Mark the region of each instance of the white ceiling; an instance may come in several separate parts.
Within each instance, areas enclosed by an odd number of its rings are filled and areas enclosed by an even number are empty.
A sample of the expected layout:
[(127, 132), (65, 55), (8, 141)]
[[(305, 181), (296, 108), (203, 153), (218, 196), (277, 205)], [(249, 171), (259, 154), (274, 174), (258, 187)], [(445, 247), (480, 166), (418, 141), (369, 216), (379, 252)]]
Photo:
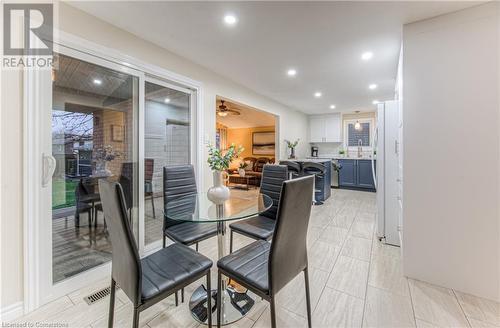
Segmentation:
[[(236, 103), (226, 99), (225, 99), (225, 104), (229, 109), (236, 110), (242, 115), (228, 115), (224, 117), (217, 116), (217, 122), (222, 124), (230, 128), (243, 128), (258, 127), (275, 126), (275, 116), (262, 111), (257, 110), (241, 104)], [(220, 105), (220, 99), (218, 96), (216, 108)]]
[[(374, 109), (372, 101), (393, 98), (402, 29), (403, 24), (428, 18), (469, 7), (479, 3), (458, 1), (428, 2), (275, 2), (118, 2), (71, 2), (70, 4), (104, 20), (204, 66), (257, 92), (288, 106), (307, 113), (317, 113)], [(228, 27), (222, 22), (225, 13), (233, 13), (239, 18), (236, 26)], [(364, 51), (371, 51), (375, 54), (372, 60), (365, 62), (359, 58)], [(290, 66), (297, 70), (296, 78), (289, 78), (285, 73)], [(316, 100), (312, 94), (320, 90), (324, 96)], [(367, 90), (370, 83), (378, 84), (377, 90)], [(329, 104), (335, 104), (337, 109), (329, 110)]]

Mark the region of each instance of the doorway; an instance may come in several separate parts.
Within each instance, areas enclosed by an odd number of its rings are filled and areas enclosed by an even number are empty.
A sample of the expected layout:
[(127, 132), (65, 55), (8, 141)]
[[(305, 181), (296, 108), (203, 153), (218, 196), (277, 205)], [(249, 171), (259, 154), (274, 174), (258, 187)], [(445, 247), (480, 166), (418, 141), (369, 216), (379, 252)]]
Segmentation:
[(278, 117), (265, 111), (248, 106), (229, 99), (217, 96), (216, 101), (216, 146), (223, 151), (233, 144), (237, 146), (242, 146), (243, 150), (239, 157), (232, 162), (229, 171), (228, 185), (235, 188), (254, 189), (258, 189), (261, 181), (262, 169), (265, 164), (272, 164), (277, 163), (279, 141)]

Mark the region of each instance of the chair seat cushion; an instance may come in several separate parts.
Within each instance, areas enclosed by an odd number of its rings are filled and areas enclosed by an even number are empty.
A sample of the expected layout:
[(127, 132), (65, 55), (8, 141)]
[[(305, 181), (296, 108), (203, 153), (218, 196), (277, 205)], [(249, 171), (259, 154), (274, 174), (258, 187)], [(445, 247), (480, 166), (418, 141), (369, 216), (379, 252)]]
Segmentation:
[(231, 229), (243, 234), (248, 235), (256, 239), (260, 239), (267, 240), (273, 235), (274, 230), (276, 221), (267, 217), (259, 215), (233, 223), (229, 225)]
[(258, 240), (220, 259), (217, 263), (218, 268), (237, 280), (261, 291), (267, 294), (269, 290), (268, 273), (268, 261), (270, 248), (271, 244), (268, 241)]
[(168, 291), (174, 291), (180, 289), (181, 285), (198, 276), (202, 275), (205, 271), (210, 269), (213, 264), (211, 260), (187, 246), (177, 243), (175, 243), (152, 254), (142, 259), (141, 258), (142, 274), (142, 292), (141, 297), (144, 302), (160, 293)]
[(211, 237), (217, 234), (217, 223), (197, 223), (185, 222), (168, 227), (165, 231), (165, 235), (174, 241), (180, 243), (187, 245), (190, 245), (197, 242)]

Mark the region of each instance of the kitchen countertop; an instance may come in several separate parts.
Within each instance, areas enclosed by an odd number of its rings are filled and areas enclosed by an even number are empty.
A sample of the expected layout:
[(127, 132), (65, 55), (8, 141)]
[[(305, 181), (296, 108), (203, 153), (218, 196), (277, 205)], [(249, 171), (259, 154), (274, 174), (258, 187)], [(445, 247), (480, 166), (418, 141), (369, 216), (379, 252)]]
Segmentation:
[[(373, 158), (369, 157), (347, 157), (338, 155), (334, 155), (330, 156), (322, 155), (324, 156), (312, 157), (301, 158), (289, 159), (282, 159), (280, 160), (287, 161), (292, 161), (303, 162), (307, 161), (312, 162), (322, 162), (329, 161), (335, 159), (335, 160), (342, 159), (363, 160), (370, 160)], [(376, 156), (375, 159), (376, 161)]]

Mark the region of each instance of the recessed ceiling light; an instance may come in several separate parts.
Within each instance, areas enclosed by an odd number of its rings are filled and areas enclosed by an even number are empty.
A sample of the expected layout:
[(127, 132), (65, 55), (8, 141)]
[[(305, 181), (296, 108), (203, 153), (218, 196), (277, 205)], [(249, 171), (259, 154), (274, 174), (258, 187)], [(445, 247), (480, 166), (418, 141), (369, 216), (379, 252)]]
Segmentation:
[(331, 106), (330, 104), (330, 109), (335, 109), (336, 107), (336, 106), (332, 104)]
[(373, 55), (373, 53), (371, 52), (364, 52), (361, 57), (363, 61), (364, 60), (367, 61), (371, 59), (372, 59)]
[(375, 105), (381, 102), (377, 100), (373, 100), (372, 104)]
[(321, 92), (315, 92), (314, 95), (314, 97), (319, 98), (323, 95), (322, 94)]
[(367, 87), (371, 90), (373, 90), (377, 88), (377, 84), (371, 84)]
[(171, 101), (170, 98), (165, 98), (164, 101), (165, 103), (169, 103)]
[(287, 71), (287, 75), (292, 77), (296, 75), (297, 73), (298, 72), (294, 69), (290, 69)]
[(93, 83), (97, 85), (101, 85), (102, 84), (102, 80), (98, 79), (94, 79), (93, 82)]
[(224, 20), (225, 24), (231, 26), (236, 24), (237, 22), (237, 17), (231, 14), (227, 14), (224, 16)]

